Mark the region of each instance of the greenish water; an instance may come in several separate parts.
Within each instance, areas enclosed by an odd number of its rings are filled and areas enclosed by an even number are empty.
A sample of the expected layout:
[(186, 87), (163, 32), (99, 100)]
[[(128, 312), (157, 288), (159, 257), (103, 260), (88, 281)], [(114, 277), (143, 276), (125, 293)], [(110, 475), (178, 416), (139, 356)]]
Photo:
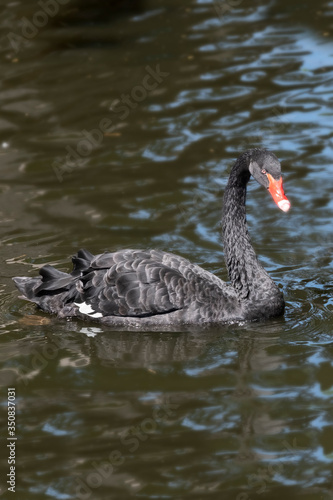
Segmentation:
[[(333, 3), (325, 1), (204, 1), (62, 2), (54, 0), (52, 15), (34, 1), (4, 3), (0, 17), (0, 215), (1, 264), (0, 315), (1, 324), (0, 375), (2, 411), (0, 494), (5, 498), (32, 499), (182, 499), (186, 498), (240, 500), (281, 499), (333, 499), (333, 431), (332, 427), (333, 361), (332, 324), (333, 308), (332, 99), (333, 55), (332, 41)], [(253, 243), (263, 265), (283, 290), (287, 303), (285, 318), (264, 323), (226, 326), (206, 332), (146, 333), (113, 332), (89, 322), (62, 321), (42, 313), (18, 298), (11, 276), (35, 275), (46, 262), (68, 271), (71, 255), (83, 246), (94, 253), (128, 247), (157, 248), (183, 255), (226, 280), (220, 237), (221, 200), (231, 163), (242, 150), (254, 146), (269, 147), (282, 161), (285, 189), (293, 208), (287, 215), (280, 212), (265, 192), (252, 182), (247, 198), (248, 220)], [(7, 491), (8, 458), (6, 412), (8, 386), (16, 389), (16, 496)]]

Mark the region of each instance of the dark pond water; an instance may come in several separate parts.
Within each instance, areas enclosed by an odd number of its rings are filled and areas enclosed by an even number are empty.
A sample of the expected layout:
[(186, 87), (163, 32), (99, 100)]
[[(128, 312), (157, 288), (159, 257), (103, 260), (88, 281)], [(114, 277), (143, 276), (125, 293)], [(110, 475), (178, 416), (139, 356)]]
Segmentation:
[[(171, 0), (113, 2), (63, 1), (37, 2), (20, 0), (2, 4), (0, 23), (0, 155), (1, 269), (0, 316), (1, 322), (0, 379), (2, 396), (1, 493), (5, 498), (32, 499), (209, 499), (246, 500), (263, 499), (333, 499), (333, 413), (333, 345), (332, 338), (333, 298), (332, 264), (333, 260), (333, 154), (333, 49), (332, 45), (333, 3), (328, 1), (245, 0), (176, 2)], [(220, 239), (221, 199), (231, 164), (240, 151), (253, 146), (268, 146), (282, 161), (286, 192), (293, 206), (288, 214), (281, 213), (262, 189), (252, 182), (248, 196), (248, 220), (253, 242), (262, 263), (283, 290), (287, 302), (286, 317), (265, 323), (226, 326), (208, 332), (143, 333), (112, 332), (93, 324), (76, 321), (67, 322), (45, 315), (19, 299), (10, 277), (34, 274), (46, 262), (68, 271), (70, 256), (83, 246), (95, 253), (127, 247), (154, 247), (178, 253), (226, 279)], [(7, 387), (15, 387), (17, 408), (16, 451), (16, 496), (7, 492), (8, 455), (6, 415)]]

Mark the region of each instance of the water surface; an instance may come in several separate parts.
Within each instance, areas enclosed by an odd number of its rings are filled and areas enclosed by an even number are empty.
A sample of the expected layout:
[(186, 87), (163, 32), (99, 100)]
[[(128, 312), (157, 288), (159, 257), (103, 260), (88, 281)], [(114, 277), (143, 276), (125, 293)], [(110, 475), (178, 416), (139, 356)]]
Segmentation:
[[(17, 499), (126, 499), (185, 498), (241, 500), (268, 499), (329, 499), (333, 497), (332, 364), (333, 262), (332, 148), (333, 6), (332, 2), (242, 1), (225, 3), (199, 0), (180, 5), (177, 1), (69, 2), (43, 22), (39, 7), (31, 0), (5, 4), (0, 19), (0, 109), (0, 192), (2, 277), (0, 295), (1, 343), (0, 379), (4, 404), (9, 386), (17, 389)], [(254, 183), (249, 186), (247, 206), (251, 238), (262, 263), (283, 290), (287, 304), (285, 317), (264, 323), (223, 326), (206, 332), (144, 333), (113, 332), (90, 323), (56, 320), (19, 299), (10, 277), (20, 275), (35, 275), (43, 264), (50, 263), (67, 272), (71, 255), (83, 246), (94, 253), (128, 247), (145, 248), (153, 247), (178, 253), (226, 279), (220, 239), (221, 200), (230, 167), (240, 151), (253, 146), (268, 147), (282, 160), (285, 188), (293, 208), (287, 215), (279, 211), (267, 194)], [(1, 493), (6, 497), (6, 424), (2, 433)]]

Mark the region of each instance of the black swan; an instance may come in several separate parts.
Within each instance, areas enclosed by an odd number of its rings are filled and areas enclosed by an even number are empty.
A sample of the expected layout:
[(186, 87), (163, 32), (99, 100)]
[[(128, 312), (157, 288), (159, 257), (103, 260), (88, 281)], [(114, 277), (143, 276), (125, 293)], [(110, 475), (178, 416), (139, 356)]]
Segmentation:
[(231, 283), (227, 284), (214, 275), (180, 256), (158, 250), (135, 250), (129, 249), (95, 256), (85, 250), (80, 250), (73, 258), (73, 271), (68, 274), (46, 265), (39, 270), (40, 278), (19, 277), (13, 278), (24, 299), (34, 302), (44, 311), (57, 314), (59, 318), (76, 317), (83, 319), (91, 319), (118, 329), (131, 330), (168, 330), (185, 326), (259, 320), (283, 315), (285, 305), (282, 293), (258, 261), (247, 230), (245, 205), (247, 184), (251, 175), (263, 186), (268, 189), (279, 208), (287, 213), (290, 204), (283, 191), (280, 163), (274, 154), (264, 149), (250, 149), (239, 156), (232, 168), (224, 196), (222, 225), (225, 259)]

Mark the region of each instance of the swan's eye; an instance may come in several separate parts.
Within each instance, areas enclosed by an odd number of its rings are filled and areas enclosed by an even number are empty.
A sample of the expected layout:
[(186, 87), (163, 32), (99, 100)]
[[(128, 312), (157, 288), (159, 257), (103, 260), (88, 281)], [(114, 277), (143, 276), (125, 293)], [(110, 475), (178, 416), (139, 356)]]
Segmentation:
[(267, 173), (265, 169), (263, 169), (261, 170), (262, 174), (265, 174), (266, 176)]

